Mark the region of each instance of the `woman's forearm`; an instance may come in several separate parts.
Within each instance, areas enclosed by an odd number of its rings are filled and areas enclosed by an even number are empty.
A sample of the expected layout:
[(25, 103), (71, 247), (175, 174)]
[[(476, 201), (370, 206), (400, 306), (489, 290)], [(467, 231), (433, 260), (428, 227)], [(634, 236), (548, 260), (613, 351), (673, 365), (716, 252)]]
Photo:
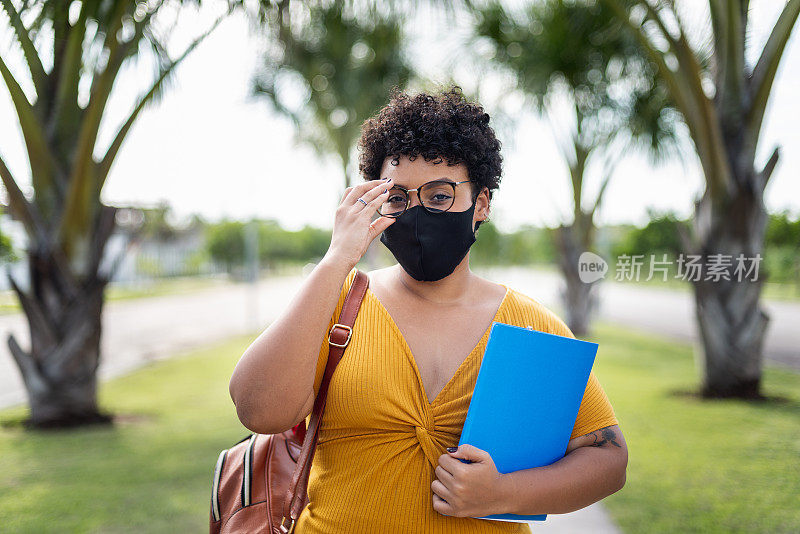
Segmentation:
[(308, 276), (293, 299), (282, 314), (251, 343), (235, 367), (228, 387), (240, 420), (247, 428), (260, 433), (276, 433), (284, 430), (293, 424), (312, 392), (320, 346), (326, 335), (326, 329), (335, 310), (343, 283), (353, 266), (337, 257), (326, 255)]
[(314, 400), (313, 388), (318, 358), (322, 344), (326, 338), (326, 329), (336, 308), (344, 281), (363, 255), (371, 242), (395, 221), (392, 217), (379, 217), (373, 221), (372, 217), (388, 197), (391, 180), (369, 180), (355, 186), (347, 187), (336, 210), (330, 245), (324, 257), (307, 278), (287, 308), (247, 349), (237, 364), (230, 381), (229, 390), (241, 422), (252, 431), (259, 433), (277, 433), (285, 430), (301, 420), (311, 409)]
[(503, 494), (506, 496), (501, 500), (504, 508), (496, 513), (511, 513), (523, 515), (552, 514), (568, 513), (585, 507), (604, 498), (624, 487), (627, 461), (627, 452), (623, 455), (614, 449), (602, 447), (583, 446), (572, 451), (559, 460), (547, 466), (515, 471), (502, 475)]

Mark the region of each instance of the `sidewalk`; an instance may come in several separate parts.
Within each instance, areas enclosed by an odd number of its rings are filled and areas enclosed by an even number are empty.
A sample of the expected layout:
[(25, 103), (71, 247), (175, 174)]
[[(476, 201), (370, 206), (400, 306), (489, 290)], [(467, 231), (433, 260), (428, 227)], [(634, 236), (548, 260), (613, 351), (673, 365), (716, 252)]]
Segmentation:
[(533, 534), (541, 533), (546, 534), (618, 534), (622, 532), (616, 527), (611, 518), (601, 503), (596, 503), (582, 509), (568, 514), (548, 515), (545, 521), (531, 524), (531, 530)]

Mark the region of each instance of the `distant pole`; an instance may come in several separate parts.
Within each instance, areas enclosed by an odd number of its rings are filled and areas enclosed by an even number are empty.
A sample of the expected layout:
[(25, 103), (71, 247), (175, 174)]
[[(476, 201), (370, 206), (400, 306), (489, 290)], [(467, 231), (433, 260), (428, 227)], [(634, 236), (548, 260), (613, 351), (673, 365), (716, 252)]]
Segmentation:
[(248, 293), (248, 316), (247, 323), (248, 327), (251, 331), (259, 328), (260, 322), (259, 318), (258, 293), (259, 257), (258, 230), (258, 221), (254, 216), (245, 227), (245, 251), (247, 270), (247, 279), (251, 287)]

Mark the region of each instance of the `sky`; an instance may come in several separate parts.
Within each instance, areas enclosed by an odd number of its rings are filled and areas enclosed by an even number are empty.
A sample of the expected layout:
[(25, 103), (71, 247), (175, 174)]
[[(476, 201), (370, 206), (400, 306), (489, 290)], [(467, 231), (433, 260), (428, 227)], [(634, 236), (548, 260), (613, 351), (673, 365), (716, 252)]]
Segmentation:
[[(295, 230), (307, 224), (330, 229), (343, 188), (342, 168), (335, 155), (321, 159), (308, 147), (295, 144), (292, 122), (271, 111), (267, 102), (250, 96), (251, 79), (258, 66), (264, 38), (254, 31), (241, 13), (225, 20), (178, 69), (164, 96), (144, 111), (130, 133), (102, 192), (102, 201), (109, 204), (151, 206), (167, 201), (180, 220), (195, 212), (212, 221), (228, 218), (244, 220), (254, 216), (277, 219), (284, 227)], [(493, 196), (491, 218), (501, 231), (512, 231), (524, 224), (554, 225), (567, 220), (570, 201), (567, 170), (556, 148), (551, 126), (521, 105), (521, 99), (510, 98), (506, 107), (518, 119), (512, 131), (498, 131), (504, 162), (502, 183)], [(643, 155), (632, 153), (619, 162), (597, 218), (599, 224), (645, 223), (649, 209), (675, 211), (681, 216), (690, 216), (694, 198), (702, 192), (702, 176), (695, 155), (687, 154), (683, 163), (676, 161), (654, 168)], [(800, 119), (800, 39), (795, 29), (777, 75), (763, 129), (756, 163), (764, 163), (776, 144), (782, 145), (781, 160), (766, 191), (766, 204), (770, 211), (786, 210), (800, 215), (800, 135), (796, 132)], [(460, 33), (455, 23), (420, 12), (410, 29), (408, 55), (420, 71), (436, 81), (444, 81), (446, 64)], [(145, 60), (127, 68), (117, 82), (99, 144), (103, 146), (152, 76), (152, 67)], [(8, 93), (0, 89), (0, 153), (24, 190), (30, 185), (27, 157)], [(470, 58), (463, 54), (454, 75), (465, 91), (481, 80), (481, 103), (491, 115), (493, 103), (506, 92), (501, 74), (475, 75)], [(209, 26), (218, 12), (212, 3), (198, 11), (183, 9), (169, 49), (176, 55), (190, 38)], [(766, 0), (752, 2), (752, 44), (760, 47), (783, 2)], [(21, 65), (5, 20), (0, 23), (0, 51), (18, 73)], [(587, 175), (587, 195), (594, 195), (600, 182), (597, 173)], [(691, 12), (688, 17), (701, 29), (702, 12)], [(351, 180), (361, 181), (354, 161)]]

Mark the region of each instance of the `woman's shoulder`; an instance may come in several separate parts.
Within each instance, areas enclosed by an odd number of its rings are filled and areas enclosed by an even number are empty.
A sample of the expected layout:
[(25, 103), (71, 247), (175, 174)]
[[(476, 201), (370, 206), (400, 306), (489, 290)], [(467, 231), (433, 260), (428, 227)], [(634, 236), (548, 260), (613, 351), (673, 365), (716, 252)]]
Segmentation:
[(508, 300), (506, 317), (512, 325), (524, 327), (530, 327), (536, 330), (568, 337), (575, 337), (562, 319), (556, 313), (536, 299), (510, 286), (506, 286), (508, 290)]

